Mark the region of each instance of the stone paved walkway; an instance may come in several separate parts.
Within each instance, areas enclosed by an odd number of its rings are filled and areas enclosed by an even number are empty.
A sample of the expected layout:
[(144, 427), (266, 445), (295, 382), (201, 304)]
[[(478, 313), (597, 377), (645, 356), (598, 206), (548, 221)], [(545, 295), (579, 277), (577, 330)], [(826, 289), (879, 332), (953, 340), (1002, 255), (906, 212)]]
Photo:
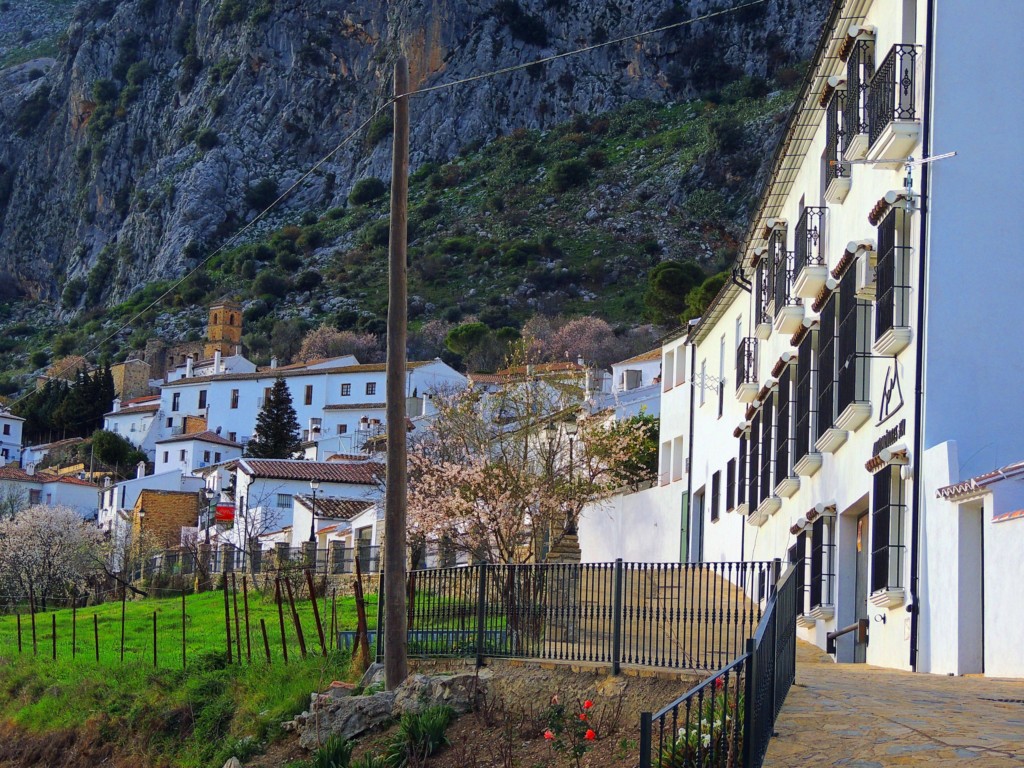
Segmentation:
[[(791, 768), (807, 766), (844, 766), (848, 768), (882, 768), (886, 766), (1017, 768), (1024, 766), (1024, 681), (999, 680), (972, 676), (958, 678), (896, 671), (863, 665), (837, 664), (813, 646), (799, 643), (796, 680), (783, 707), (764, 764), (767, 768)], [(1014, 699), (1016, 703), (996, 702), (991, 699)]]

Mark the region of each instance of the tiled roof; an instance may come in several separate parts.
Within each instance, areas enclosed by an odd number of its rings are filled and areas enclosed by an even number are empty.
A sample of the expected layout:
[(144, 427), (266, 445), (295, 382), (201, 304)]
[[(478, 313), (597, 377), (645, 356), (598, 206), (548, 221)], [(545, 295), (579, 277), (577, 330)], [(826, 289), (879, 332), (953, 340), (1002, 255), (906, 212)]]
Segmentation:
[(20, 482), (47, 483), (59, 483), (96, 488), (100, 487), (94, 483), (71, 476), (59, 476), (43, 472), (32, 475), (17, 467), (9, 466), (0, 467), (0, 480)]
[(160, 404), (158, 401), (152, 403), (126, 407), (122, 407), (117, 411), (112, 411), (103, 415), (107, 417), (112, 416), (128, 415), (139, 413), (154, 413), (160, 410)]
[(326, 482), (356, 484), (376, 484), (378, 477), (383, 474), (384, 465), (378, 462), (366, 462), (359, 464), (350, 464), (335, 462), (317, 462), (289, 459), (265, 459), (245, 458), (238, 461), (240, 469), (252, 477), (307, 481), (314, 480)]
[[(229, 381), (270, 379), (278, 377), (285, 378), (296, 376), (305, 376), (335, 374), (376, 373), (384, 373), (386, 369), (386, 364), (361, 364), (328, 368), (309, 369), (305, 367), (291, 370), (281, 368), (264, 370), (251, 373), (233, 373), (178, 379), (163, 385), (167, 388), (212, 381)], [(432, 363), (435, 361), (409, 361), (406, 368), (412, 370)]]
[(223, 437), (215, 432), (208, 430), (200, 433), (184, 434), (158, 441), (156, 445), (180, 442), (193, 441), (193, 440), (230, 447), (241, 448), (240, 444)]
[(622, 365), (637, 362), (646, 362), (660, 360), (662, 355), (661, 349), (660, 347), (635, 356), (615, 364), (618, 365)]
[(1006, 466), (961, 482), (949, 485), (938, 489), (936, 493), (937, 497), (952, 500), (965, 496), (969, 496), (982, 490), (987, 486), (995, 482), (1024, 474), (1024, 460)]
[(122, 408), (124, 406), (132, 406), (152, 402), (159, 402), (160, 398), (159, 393), (154, 395), (148, 395), (121, 401)]
[(25, 419), (10, 412), (5, 410), (0, 411), (0, 418), (18, 421), (25, 421)]
[(78, 444), (85, 442), (84, 438), (74, 437), (48, 443), (29, 446), (30, 449), (37, 450), (49, 450), (61, 447)]
[(1024, 519), (1024, 509), (1020, 509), (994, 515), (992, 519), (994, 523), (1004, 522), (1016, 519)]
[(363, 403), (341, 404), (329, 404), (323, 407), (325, 411), (358, 410), (384, 409), (387, 405), (383, 402), (375, 403)]
[(337, 454), (333, 454), (327, 457), (326, 461), (335, 461), (339, 462), (356, 461), (365, 461), (370, 458), (365, 454), (349, 454), (339, 453)]
[[(340, 520), (350, 520), (357, 516), (373, 505), (373, 503), (365, 500), (359, 500), (324, 497), (318, 495), (315, 502), (315, 512), (317, 518)], [(294, 499), (308, 509), (313, 509), (312, 495), (295, 495)]]

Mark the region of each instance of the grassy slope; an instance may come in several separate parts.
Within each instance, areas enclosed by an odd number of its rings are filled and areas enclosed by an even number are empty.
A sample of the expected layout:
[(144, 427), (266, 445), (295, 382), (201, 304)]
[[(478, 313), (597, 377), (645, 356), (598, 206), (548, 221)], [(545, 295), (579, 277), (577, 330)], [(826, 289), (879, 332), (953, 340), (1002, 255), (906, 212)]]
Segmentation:
[[(545, 133), (522, 132), (468, 149), (451, 164), (421, 167), (411, 178), (410, 294), (433, 306), (428, 312), (412, 314), (412, 328), (435, 316), (454, 321), (475, 313), (493, 325), (517, 325), (537, 311), (594, 314), (624, 327), (641, 322), (647, 270), (664, 258), (693, 259), (711, 274), (730, 262), (753, 187), (750, 180), (761, 163), (759, 133), (791, 104), (793, 92), (784, 89), (767, 95), (744, 79), (729, 86), (712, 98), (662, 106), (641, 102), (602, 115), (584, 117)], [(255, 360), (269, 359), (271, 328), (280, 318), (308, 311), (307, 325), (327, 319), (341, 326), (379, 330), (386, 312), (386, 195), (368, 204), (305, 214), (302, 220), (213, 257), (198, 278), (190, 279), (102, 351), (115, 359), (144, 344), (161, 314), (172, 313), (197, 339), (203, 331), (205, 303), (230, 291), (247, 298), (259, 294), (255, 282), (263, 272), (286, 278), (284, 297), (263, 295), (264, 302), (246, 312), (246, 341)], [(116, 307), (83, 309), (76, 318), (58, 329), (41, 309), (26, 321), (26, 306), (0, 305), (0, 326), (7, 326), (0, 347), (1, 391), (14, 392), (20, 376), (33, 370), (29, 353), (44, 349), (51, 357), (88, 349), (170, 287), (164, 281), (152, 283)], [(558, 163), (578, 158), (586, 161), (590, 177), (563, 191), (555, 191), (549, 176)], [(318, 271), (325, 282), (308, 293), (286, 283), (306, 270)], [(663, 202), (678, 189), (682, 191), (678, 208)], [(586, 220), (591, 208), (601, 211), (598, 220)], [(112, 254), (110, 263), (132, 255)]]
[[(126, 659), (120, 664), (120, 603), (110, 603), (78, 611), (78, 656), (71, 659), (71, 610), (36, 614), (39, 656), (33, 657), (29, 622), (23, 617), (23, 653), (18, 654), (15, 616), (0, 617), (0, 716), (28, 733), (51, 733), (68, 729), (87, 731), (119, 744), (119, 750), (144, 753), (147, 758), (178, 766), (220, 765), (232, 754), (243, 756), (278, 732), (278, 724), (308, 706), (309, 692), (349, 673), (348, 656), (334, 651), (326, 661), (314, 652), (302, 661), (293, 629), (286, 613), (290, 663), (282, 664), (277, 610), (272, 599), (250, 592), (250, 621), (254, 628), (252, 665), (225, 664), (223, 595), (215, 592), (187, 597), (188, 667), (181, 670), (180, 598), (128, 602), (126, 613)], [(297, 604), (308, 648), (318, 646), (310, 602)], [(351, 597), (338, 600), (338, 626), (349, 630), (355, 626), (355, 607)], [(272, 642), (272, 664), (266, 664), (257, 617), (266, 619)], [(158, 669), (152, 667), (152, 612), (158, 613)], [(58, 661), (50, 660), (52, 615), (58, 618)], [(97, 615), (100, 631), (100, 663), (94, 660), (93, 615)], [(376, 617), (375, 597), (368, 607), (371, 626)]]

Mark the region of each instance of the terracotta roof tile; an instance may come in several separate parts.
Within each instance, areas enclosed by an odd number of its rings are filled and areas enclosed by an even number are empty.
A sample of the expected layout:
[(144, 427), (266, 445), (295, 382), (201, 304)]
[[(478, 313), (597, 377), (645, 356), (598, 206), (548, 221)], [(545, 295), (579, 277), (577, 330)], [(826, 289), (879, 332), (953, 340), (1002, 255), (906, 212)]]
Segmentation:
[[(315, 512), (317, 518), (338, 520), (350, 520), (357, 516), (373, 505), (370, 501), (318, 496), (315, 502)], [(305, 494), (294, 496), (295, 500), (302, 504), (306, 509), (313, 509), (312, 495)]]
[(938, 489), (936, 493), (938, 498), (953, 499), (958, 497), (972, 494), (1001, 479), (1008, 479), (1015, 476), (1024, 475), (1024, 461), (1020, 461), (964, 481), (952, 484)]
[(324, 406), (324, 411), (359, 410), (384, 409), (387, 405), (383, 402), (378, 402), (374, 403), (331, 404)]
[[(231, 381), (269, 379), (278, 377), (285, 378), (296, 376), (306, 376), (355, 373), (384, 373), (386, 369), (386, 364), (361, 364), (328, 368), (309, 369), (305, 368), (290, 370), (280, 368), (249, 373), (233, 373), (178, 379), (164, 385), (164, 388), (181, 386), (212, 381)], [(410, 370), (428, 365), (435, 361), (409, 361), (406, 366)]]
[(366, 462), (359, 464), (349, 464), (337, 462), (318, 462), (283, 459), (266, 459), (244, 458), (239, 461), (239, 469), (254, 477), (305, 481), (316, 480), (324, 482), (373, 485), (384, 472), (384, 465), (378, 462)]
[(31, 475), (17, 467), (5, 466), (0, 468), (0, 480), (20, 482), (47, 483), (59, 483), (96, 488), (100, 487), (94, 483), (71, 476), (59, 476), (45, 472), (41, 472)]
[(241, 448), (240, 444), (223, 437), (215, 432), (207, 430), (199, 433), (185, 434), (174, 436), (157, 442), (156, 444), (164, 444), (182, 442), (195, 440), (213, 444), (231, 447)]

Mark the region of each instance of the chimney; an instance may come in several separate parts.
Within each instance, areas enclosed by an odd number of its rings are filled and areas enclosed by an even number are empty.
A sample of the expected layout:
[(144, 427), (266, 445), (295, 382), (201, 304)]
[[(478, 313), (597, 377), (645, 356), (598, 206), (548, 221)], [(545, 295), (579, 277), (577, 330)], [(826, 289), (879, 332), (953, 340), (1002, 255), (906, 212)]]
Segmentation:
[(25, 473), (29, 476), (35, 476), (35, 462), (27, 462), (25, 469)]
[(186, 365), (185, 378), (193, 378), (193, 363), (194, 365), (193, 357), (190, 355), (186, 357)]
[(577, 359), (577, 363), (580, 367), (585, 366), (585, 360), (583, 356), (579, 355)]
[(143, 478), (145, 476), (146, 468), (146, 463), (143, 461), (139, 461), (137, 465), (136, 478), (139, 479)]
[(272, 371), (273, 370), (277, 369), (278, 365), (278, 359), (276, 356), (272, 356), (270, 363), (270, 367)]
[(120, 410), (121, 402), (120, 398), (114, 398), (112, 405), (112, 411), (116, 413)]
[(220, 349), (214, 350), (214, 367), (213, 371), (215, 375), (221, 373), (222, 361), (222, 355)]

